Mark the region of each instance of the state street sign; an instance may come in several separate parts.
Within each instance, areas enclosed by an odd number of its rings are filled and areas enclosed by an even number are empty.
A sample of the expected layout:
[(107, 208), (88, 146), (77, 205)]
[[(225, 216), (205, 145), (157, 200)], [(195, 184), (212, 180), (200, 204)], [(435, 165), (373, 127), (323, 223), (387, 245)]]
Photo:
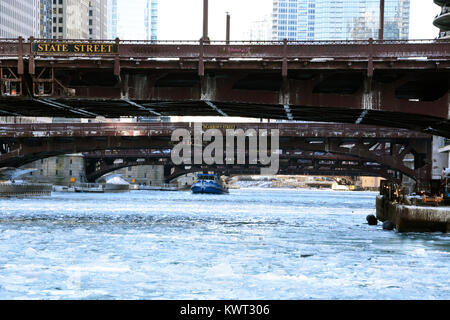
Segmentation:
[(109, 54), (118, 54), (118, 45), (114, 43), (100, 43), (78, 42), (59, 42), (55, 41), (53, 42), (37, 42), (33, 43), (32, 48), (33, 53), (38, 54), (80, 54), (93, 55), (98, 54), (102, 55)]

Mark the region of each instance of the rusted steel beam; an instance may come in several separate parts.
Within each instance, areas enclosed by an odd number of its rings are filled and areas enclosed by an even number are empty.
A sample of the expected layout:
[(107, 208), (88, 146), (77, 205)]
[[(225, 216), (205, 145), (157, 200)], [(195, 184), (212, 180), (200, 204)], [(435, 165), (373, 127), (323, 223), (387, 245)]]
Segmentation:
[(380, 0), (380, 4), (379, 23), (379, 35), (378, 39), (383, 41), (384, 37), (384, 25), (385, 7), (385, 0)]
[[(226, 41), (218, 42), (211, 41), (205, 50), (204, 59), (223, 58), (259, 58), (280, 60), (286, 55), (287, 59), (308, 58), (361, 59), (367, 61), (369, 55), (368, 46), (369, 40), (361, 40), (359, 41), (288, 41), (286, 49), (283, 42), (277, 41), (258, 42), (244, 41), (231, 41), (228, 45)], [(138, 43), (129, 41), (121, 41), (116, 38), (115, 43), (119, 48), (119, 55), (121, 59), (136, 58), (173, 58), (194, 59), (198, 58), (200, 41), (173, 42), (167, 41), (142, 41)], [(373, 56), (375, 60), (392, 58), (392, 59), (413, 57), (446, 58), (450, 57), (450, 42), (445, 40), (410, 41), (402, 40), (375, 40), (373, 46)], [(0, 56), (17, 57), (20, 49), (17, 39), (10, 39), (4, 40), (0, 39)], [(99, 53), (94, 56), (83, 53), (75, 53), (71, 52), (70, 57), (84, 57), (110, 59), (112, 54), (103, 54)], [(22, 53), (27, 57), (32, 53), (31, 42), (25, 42)], [(53, 43), (69, 43), (77, 40), (58, 40), (50, 39), (43, 42)], [(64, 59), (68, 54), (45, 54), (45, 57), (53, 57), (57, 59)], [(89, 43), (102, 43), (106, 40), (93, 40)]]
[[(366, 169), (364, 170), (359, 168), (351, 169), (336, 170), (329, 168), (317, 169), (313, 168), (293, 167), (288, 167), (284, 168), (280, 168), (279, 174), (300, 175), (334, 176), (378, 176), (395, 182), (401, 185), (401, 179), (395, 176), (395, 172), (389, 172), (389, 170), (385, 168), (377, 169)], [(211, 167), (203, 166), (195, 166), (188, 169), (175, 167), (175, 171), (165, 178), (167, 183), (185, 174), (206, 171), (211, 171), (227, 175), (251, 174), (260, 175), (260, 167), (233, 167), (215, 166)]]
[(230, 15), (227, 11), (226, 20), (226, 44), (229, 44), (230, 42), (230, 38), (231, 24), (231, 20)]
[(18, 39), (18, 55), (17, 72), (19, 76), (20, 74), (20, 76), (24, 74), (24, 63), (23, 58), (24, 54), (23, 49), (23, 38), (20, 36)]

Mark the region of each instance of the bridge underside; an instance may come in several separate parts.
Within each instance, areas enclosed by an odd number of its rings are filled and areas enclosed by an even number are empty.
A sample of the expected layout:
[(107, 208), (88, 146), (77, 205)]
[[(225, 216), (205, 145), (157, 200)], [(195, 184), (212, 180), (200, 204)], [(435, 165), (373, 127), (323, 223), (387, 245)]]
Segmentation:
[[(254, 165), (194, 165), (190, 166), (180, 165), (174, 165), (170, 159), (170, 152), (164, 152), (160, 150), (109, 150), (107, 151), (101, 151), (85, 153), (86, 165), (86, 177), (89, 182), (94, 182), (105, 174), (127, 167), (147, 165), (165, 165), (165, 182), (170, 182), (178, 177), (188, 173), (199, 172), (208, 172), (212, 171), (223, 175), (248, 174), (260, 175), (262, 166)], [(285, 151), (280, 158), (280, 166), (278, 174), (299, 175), (356, 176), (372, 176), (383, 177), (391, 181), (401, 183), (402, 179), (402, 173), (381, 164), (362, 160), (357, 157), (321, 152)]]
[(226, 61), (206, 64), (204, 76), (198, 76), (198, 62), (192, 61), (160, 62), (122, 63), (120, 76), (113, 76), (112, 63), (102, 62), (92, 67), (93, 62), (68, 66), (64, 63), (52, 64), (48, 61), (36, 61), (35, 75), (19, 77), (14, 73), (13, 67), (2, 67), (3, 73), (12, 72), (20, 81), (20, 96), (0, 96), (0, 113), (5, 116), (45, 116), (75, 118), (94, 118), (98, 116), (113, 118), (124, 116), (223, 116), (369, 124), (410, 129), (450, 137), (449, 106), (450, 71), (426, 64), (414, 64), (418, 68), (410, 71), (408, 62), (398, 63), (391, 67), (387, 63), (374, 70), (372, 77), (367, 77), (367, 65), (362, 63), (326, 62), (308, 63), (290, 62), (286, 77), (282, 76), (279, 62), (236, 62)]
[[(280, 148), (283, 152), (280, 156), (280, 169), (302, 175), (311, 172), (323, 173), (342, 170), (338, 175), (362, 175), (376, 175), (392, 179), (401, 179), (402, 175), (410, 177), (418, 182), (420, 186), (426, 186), (431, 178), (431, 162), (429, 158), (431, 146), (431, 139), (401, 140), (371, 139), (307, 138), (280, 137)], [(149, 148), (170, 149), (175, 145), (169, 138), (143, 136), (145, 137), (106, 137), (24, 138), (14, 141), (3, 140), (0, 161), (0, 167), (18, 167), (37, 160), (58, 155), (101, 150), (128, 150)], [(305, 159), (304, 152), (319, 152), (357, 158), (357, 160), (347, 159), (348, 164), (339, 163), (302, 163), (297, 160)], [(161, 155), (135, 157), (135, 159), (150, 159), (155, 164), (161, 164), (170, 165), (170, 153)], [(232, 169), (240, 170), (247, 167), (241, 165), (237, 167), (229, 166), (215, 168), (217, 171), (228, 172)], [(207, 170), (207, 167), (200, 167), (193, 172)], [(255, 166), (247, 169), (259, 171), (259, 167)], [(405, 162), (412, 161), (410, 166)], [(314, 159), (322, 160), (316, 156)], [(96, 176), (90, 179), (95, 180)]]

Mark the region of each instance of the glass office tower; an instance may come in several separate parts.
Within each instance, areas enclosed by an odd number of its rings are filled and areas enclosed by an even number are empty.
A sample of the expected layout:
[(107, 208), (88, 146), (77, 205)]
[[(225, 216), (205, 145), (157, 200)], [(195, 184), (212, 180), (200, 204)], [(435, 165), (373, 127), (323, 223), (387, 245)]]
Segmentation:
[(117, 37), (121, 39), (136, 40), (157, 40), (158, 14), (158, 0), (108, 0), (108, 38), (113, 39)]
[[(281, 40), (285, 38), (289, 40), (365, 40), (369, 38), (378, 39), (380, 0), (273, 0), (273, 22), (272, 37), (276, 40)], [(385, 0), (385, 10), (384, 39), (408, 39), (409, 33), (410, 0)]]
[(145, 16), (145, 22), (146, 28), (147, 40), (157, 40), (157, 35), (158, 13), (158, 0), (147, 0)]
[(0, 0), (0, 38), (16, 38), (20, 36), (27, 38), (31, 36), (40, 37), (40, 16), (41, 18), (40, 0)]

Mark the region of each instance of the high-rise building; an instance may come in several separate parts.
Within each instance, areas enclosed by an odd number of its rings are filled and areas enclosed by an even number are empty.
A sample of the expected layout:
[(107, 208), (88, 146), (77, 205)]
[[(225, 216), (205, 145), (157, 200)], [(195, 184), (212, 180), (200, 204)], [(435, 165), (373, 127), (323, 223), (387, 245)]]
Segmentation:
[(449, 39), (450, 37), (450, 0), (434, 0), (434, 2), (438, 5), (442, 7), (441, 11), (435, 18), (433, 22), (434, 26), (435, 26), (440, 29), (439, 36), (439, 38), (444, 39), (442, 38)]
[(158, 14), (158, 0), (136, 0), (132, 1), (126, 0), (108, 0), (108, 38), (113, 39), (117, 37), (128, 40), (157, 40)]
[(107, 16), (107, 31), (108, 39), (115, 39), (117, 36), (117, 23), (118, 19), (117, 4), (117, 0), (108, 0), (107, 11), (108, 11)]
[(157, 35), (158, 13), (158, 0), (147, 0), (146, 2), (145, 19), (145, 23), (147, 40), (157, 40)]
[(105, 39), (107, 36), (107, 0), (53, 0), (52, 19), (52, 32), (53, 38), (58, 39)]
[(36, 37), (40, 37), (40, 0), (0, 0), (0, 38), (16, 38), (20, 36), (27, 38), (31, 36)]
[(52, 4), (53, 0), (40, 0), (40, 38), (43, 38), (48, 39), (52, 38)]
[(88, 39), (89, 37), (88, 21), (89, 15), (89, 0), (53, 0), (53, 38), (58, 39)]
[[(281, 40), (285, 38), (289, 40), (366, 40), (370, 38), (378, 39), (379, 27), (380, 0), (273, 0), (273, 18), (272, 37), (276, 40)], [(409, 33), (410, 0), (385, 0), (384, 39), (408, 39)]]
[(89, 39), (107, 39), (107, 0), (96, 0), (94, 1), (89, 1)]

